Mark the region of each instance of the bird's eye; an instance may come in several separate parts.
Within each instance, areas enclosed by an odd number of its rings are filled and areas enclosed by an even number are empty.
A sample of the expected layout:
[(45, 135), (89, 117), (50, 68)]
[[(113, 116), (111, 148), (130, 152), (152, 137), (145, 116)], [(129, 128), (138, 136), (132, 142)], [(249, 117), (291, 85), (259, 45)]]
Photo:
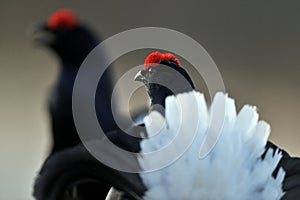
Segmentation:
[(148, 73), (152, 75), (153, 74), (154, 74), (156, 70), (152, 68), (149, 68)]

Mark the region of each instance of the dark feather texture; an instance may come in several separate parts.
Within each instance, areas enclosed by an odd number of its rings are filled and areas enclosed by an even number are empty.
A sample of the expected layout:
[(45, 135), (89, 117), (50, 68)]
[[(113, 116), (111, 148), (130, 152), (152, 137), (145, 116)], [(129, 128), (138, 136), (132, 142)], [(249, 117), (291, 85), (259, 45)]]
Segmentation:
[[(50, 17), (48, 22), (40, 24), (35, 31), (45, 33), (37, 41), (55, 53), (60, 63), (59, 75), (55, 83), (49, 96), (49, 108), (51, 123), (52, 148), (50, 155), (44, 164), (35, 185), (34, 193), (36, 198), (40, 200), (49, 199), (58, 199), (64, 197), (58, 195), (66, 195), (62, 192), (70, 191), (67, 187), (71, 189), (80, 189), (79, 196), (85, 196), (80, 199), (89, 199), (93, 196), (104, 199), (110, 187), (106, 182), (97, 181), (97, 177), (101, 176), (101, 169), (94, 173), (89, 173), (92, 169), (95, 162), (85, 164), (86, 160), (81, 158), (76, 161), (71, 157), (76, 157), (75, 153), (81, 151), (69, 149), (71, 148), (81, 143), (81, 142), (74, 123), (72, 111), (72, 95), (75, 79), (78, 71), (82, 63), (86, 57), (100, 42), (100, 38), (86, 25), (77, 22), (77, 16), (71, 11), (67, 10), (59, 10)], [(108, 132), (117, 128), (112, 116), (111, 105), (112, 82), (111, 79), (112, 69), (110, 68), (104, 73), (99, 82), (96, 93), (95, 98), (96, 105), (95, 106), (98, 119), (104, 131)], [(82, 103), (85, 103), (84, 92), (90, 89), (82, 83), (82, 88), (84, 88), (82, 96)], [(72, 170), (72, 164), (74, 164), (74, 170)], [(81, 159), (83, 163), (79, 163)], [(66, 165), (63, 165), (64, 161)]]

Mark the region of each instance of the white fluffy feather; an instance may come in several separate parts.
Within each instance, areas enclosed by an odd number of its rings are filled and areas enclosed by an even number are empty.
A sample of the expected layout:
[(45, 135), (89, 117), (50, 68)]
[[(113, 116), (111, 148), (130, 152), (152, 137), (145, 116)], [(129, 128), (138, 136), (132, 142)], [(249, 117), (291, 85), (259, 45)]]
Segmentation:
[[(245, 105), (237, 116), (234, 100), (221, 93), (217, 93), (208, 112), (203, 94), (193, 91), (192, 92), (180, 94), (176, 96), (171, 96), (166, 99), (166, 111), (165, 118), (155, 111), (151, 112), (145, 119), (146, 128), (148, 135), (154, 136), (141, 142), (142, 153), (158, 151), (166, 145), (171, 143), (172, 147), (168, 154), (162, 154), (150, 160), (140, 157), (139, 162), (144, 169), (148, 169), (161, 163), (168, 157), (172, 155), (180, 154), (179, 150), (182, 148), (182, 143), (188, 142), (187, 140), (193, 138), (193, 133), (197, 132), (194, 140), (182, 156), (169, 166), (156, 171), (141, 174), (142, 179), (148, 190), (145, 194), (144, 199), (154, 200), (159, 199), (167, 199), (180, 200), (184, 199), (217, 200), (279, 200), (283, 194), (281, 187), (284, 176), (284, 172), (281, 168), (276, 178), (272, 178), (272, 173), (278, 164), (281, 158), (281, 153), (277, 151), (273, 154), (272, 150), (269, 149), (264, 160), (261, 159), (270, 131), (269, 125), (263, 121), (258, 121), (259, 116), (255, 107)], [(203, 159), (199, 159), (199, 150), (207, 133), (208, 127), (213, 131), (219, 131), (220, 115), (222, 118), (222, 123), (221, 134), (216, 144), (210, 153)], [(180, 140), (175, 140), (175, 135), (185, 134)]]

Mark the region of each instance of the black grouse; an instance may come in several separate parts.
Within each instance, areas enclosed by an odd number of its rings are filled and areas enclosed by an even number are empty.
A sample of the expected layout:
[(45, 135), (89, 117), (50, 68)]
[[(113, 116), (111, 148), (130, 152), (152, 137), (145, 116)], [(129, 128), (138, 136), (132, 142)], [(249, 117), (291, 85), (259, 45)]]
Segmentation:
[[(51, 120), (51, 129), (53, 143), (50, 155), (44, 163), (35, 183), (34, 195), (38, 200), (53, 199), (76, 199), (80, 198), (87, 199), (100, 198), (105, 198), (110, 186), (106, 183), (99, 181), (91, 173), (85, 174), (87, 168), (81, 166), (85, 164), (75, 163), (71, 166), (66, 165), (64, 166), (59, 164), (62, 160), (66, 162), (72, 158), (67, 158), (68, 154), (63, 154), (67, 157), (62, 157), (60, 153), (64, 151), (69, 152), (72, 148), (81, 143), (81, 142), (74, 123), (72, 111), (72, 95), (74, 83), (77, 73), (82, 63), (88, 54), (99, 44), (100, 40), (94, 32), (86, 25), (81, 22), (73, 11), (68, 9), (61, 9), (51, 15), (47, 21), (39, 24), (35, 27), (35, 33), (41, 33), (41, 37), (37, 37), (36, 42), (52, 50), (57, 56), (60, 62), (59, 75), (55, 84), (49, 97), (49, 108)], [(117, 128), (112, 116), (111, 107), (111, 103), (112, 83), (111, 79), (112, 69), (107, 69), (101, 79), (100, 79), (95, 97), (97, 119), (106, 133)], [(51, 192), (51, 188), (55, 188), (52, 194), (48, 193), (48, 188)], [(87, 86), (82, 85), (83, 90), (89, 90)], [(51, 160), (54, 160), (57, 165), (53, 167)], [(62, 170), (62, 173), (55, 172)], [(83, 171), (78, 171), (78, 169), (83, 169)], [(99, 170), (98, 175), (102, 174)], [(86, 102), (83, 99), (82, 103)], [(74, 191), (77, 191), (75, 196)]]
[[(180, 66), (180, 63), (176, 57), (170, 54), (162, 54), (158, 52), (154, 52), (147, 57), (145, 61), (144, 69), (137, 73), (135, 80), (143, 82), (145, 85), (151, 101), (151, 111), (157, 111), (164, 116), (165, 115), (167, 123), (166, 130), (170, 129), (170, 122), (174, 116), (170, 114), (165, 113), (166, 103), (172, 100), (165, 100), (168, 96), (180, 93), (192, 91), (194, 87), (193, 83), (187, 72)], [(270, 170), (270, 175), (266, 174), (258, 174), (258, 178), (268, 177), (273, 180), (265, 183), (263, 187), (261, 182), (255, 187), (255, 181), (249, 180), (248, 187), (249, 191), (256, 188), (263, 191), (250, 193), (250, 199), (256, 195), (257, 198), (268, 199), (272, 198), (286, 200), (298, 199), (300, 196), (300, 159), (296, 158), (290, 157), (288, 153), (267, 141), (267, 137), (263, 138), (257, 132), (257, 136), (253, 135), (253, 138), (257, 137), (259, 141), (253, 142), (254, 146), (260, 144), (260, 148), (264, 151), (257, 154), (258, 157), (254, 159), (254, 163), (260, 158), (263, 162), (268, 163), (271, 159), (273, 167), (268, 168)], [(140, 174), (143, 184), (146, 188), (145, 190), (136, 192), (144, 194), (139, 198), (152, 199), (163, 199), (167, 198), (176, 199), (189, 198), (193, 199), (193, 195), (191, 190), (187, 190), (186, 197), (178, 191), (181, 187), (179, 182), (184, 180), (185, 177), (181, 177), (180, 174), (186, 174), (190, 173), (187, 166), (185, 172), (184, 163), (182, 167), (178, 169), (184, 172), (174, 172), (173, 177), (168, 170), (171, 166), (154, 173)], [(160, 145), (169, 137), (163, 137), (160, 139), (154, 139), (148, 144), (142, 140), (140, 143), (140, 151), (150, 150), (155, 151), (160, 150), (156, 147)], [(155, 129), (155, 120), (159, 121), (159, 115), (153, 115), (146, 125), (147, 134)], [(243, 118), (244, 113), (249, 112), (258, 117), (255, 109), (248, 106), (244, 106), (246, 111), (240, 112), (238, 118)], [(114, 189), (110, 193), (111, 198), (121, 198), (127, 195)], [(263, 122), (259, 122), (256, 126), (262, 126), (266, 135), (270, 134), (268, 125)], [(247, 123), (241, 125), (247, 127), (249, 122), (256, 117), (245, 115), (248, 117), (239, 121), (247, 120)], [(232, 100), (226, 96), (219, 94), (215, 96), (222, 96), (225, 100), (230, 102), (229, 111), (231, 108)], [(152, 162), (144, 164), (142, 158), (138, 165), (148, 165), (153, 166)], [(224, 197), (229, 197), (230, 200), (238, 197), (238, 195), (231, 196), (224, 193)], [(283, 184), (272, 188), (275, 180)], [(189, 110), (192, 115), (194, 109), (192, 102), (187, 105), (193, 107)], [(172, 183), (172, 179), (175, 186), (174, 193), (172, 193)], [(171, 108), (174, 109), (174, 106), (169, 106), (169, 113), (172, 113)], [(164, 122), (157, 125), (162, 133), (161, 127)], [(165, 155), (160, 159), (165, 160), (169, 155)], [(239, 185), (239, 181), (234, 184), (234, 179), (232, 185), (235, 186)], [(272, 193), (270, 187), (274, 190), (272, 195), (267, 194), (268, 192)], [(252, 162), (251, 169), (252, 171), (255, 165)], [(242, 151), (247, 151), (246, 144)], [(258, 167), (256, 168), (264, 172), (263, 166), (261, 169)], [(213, 195), (208, 194), (207, 198), (213, 197)], [(234, 158), (224, 156), (229, 160)], [(226, 148), (220, 150), (226, 152)], [(178, 170), (176, 163), (174, 168)], [(245, 161), (247, 158), (247, 154), (245, 154)], [(240, 198), (247, 198), (247, 196), (243, 196)], [(177, 101), (180, 101), (178, 94)], [(213, 102), (214, 107), (218, 107)], [(192, 177), (195, 175), (191, 171)], [(285, 172), (284, 178), (282, 171)], [(200, 194), (205, 194), (200, 192), (196, 196)], [(188, 96), (192, 94), (184, 94)], [(147, 122), (147, 117), (144, 121)], [(192, 121), (187, 121), (192, 124)], [(265, 194), (263, 190), (267, 191)], [(128, 144), (131, 142), (125, 142)], [(282, 180), (279, 180), (281, 176)], [(228, 184), (232, 183), (228, 181)]]
[[(82, 63), (86, 57), (100, 42), (100, 40), (96, 34), (86, 25), (81, 23), (73, 11), (66, 9), (61, 9), (50, 16), (47, 22), (38, 24), (35, 28), (35, 32), (39, 32), (43, 34), (42, 37), (37, 37), (36, 39), (38, 43), (49, 48), (56, 53), (60, 62), (60, 68), (58, 77), (49, 98), (49, 103), (53, 141), (52, 153), (78, 144), (80, 140), (75, 127), (72, 112), (72, 93), (75, 79), (78, 71)], [(117, 128), (111, 112), (111, 103), (112, 83), (111, 78), (112, 68), (106, 70), (99, 82), (96, 94), (96, 108), (97, 116), (103, 130), (106, 132), (113, 130)], [(90, 88), (84, 88), (87, 90)]]
[[(226, 129), (216, 146), (206, 159), (202, 160), (197, 159), (199, 143), (206, 130), (205, 126), (211, 118), (213, 122), (213, 117), (208, 110), (202, 93), (193, 91), (194, 86), (186, 71), (181, 67), (177, 58), (169, 54), (161, 54), (157, 52), (150, 55), (146, 60), (144, 69), (137, 74), (135, 79), (144, 83), (151, 99), (152, 105), (150, 113), (145, 119), (145, 134), (151, 136), (150, 141), (137, 139), (121, 134), (120, 138), (118, 130), (108, 133), (108, 138), (124, 149), (134, 152), (146, 153), (159, 150), (177, 135), (173, 130), (180, 122), (184, 123), (183, 128), (178, 132), (189, 137), (191, 128), (200, 123), (196, 136), (199, 136), (182, 156), (169, 166), (154, 172), (142, 174), (134, 173), (125, 173), (111, 169), (91, 158), (92, 162), (89, 162), (89, 166), (83, 166), (77, 169), (83, 172), (87, 169), (90, 173), (98, 174), (97, 179), (110, 183), (116, 188), (110, 192), (108, 199), (186, 199), (198, 197), (217, 199), (215, 196), (233, 199), (253, 198), (262, 199), (272, 199), (293, 200), (299, 198), (300, 188), (300, 158), (292, 158), (284, 151), (266, 140), (269, 133), (268, 125), (264, 122), (257, 122), (258, 115), (253, 107), (245, 106), (237, 116), (235, 109), (234, 101), (223, 94), (217, 94), (210, 109), (218, 113), (218, 99), (223, 99), (226, 103)], [(180, 148), (184, 140), (173, 141), (174, 149), (168, 155), (163, 154), (148, 161), (142, 156), (137, 157), (132, 153), (132, 157), (124, 158), (117, 154), (106, 152), (112, 160), (122, 160), (126, 166), (134, 166), (138, 169), (148, 170), (156, 164), (161, 164)], [(85, 158), (90, 158), (90, 154), (80, 145), (68, 151), (61, 152), (61, 158), (52, 159), (48, 161), (49, 165), (61, 172), (63, 170), (57, 166), (75, 167), (74, 163), (84, 163)], [(40, 180), (41, 184), (37, 186), (37, 197), (40, 190), (47, 190), (49, 195), (56, 194), (54, 181), (50, 186), (42, 183), (45, 179), (41, 176)], [(97, 173), (97, 170), (108, 172), (104, 175)], [(102, 139), (102, 148), (105, 148), (105, 139)], [(239, 188), (243, 190), (234, 192), (234, 188)], [(244, 130), (244, 132), (237, 132), (233, 130)], [(159, 135), (156, 135), (155, 131), (159, 131)], [(83, 173), (86, 178), (88, 173)], [(178, 71), (181, 77), (177, 76)], [(239, 137), (235, 137), (237, 133)]]

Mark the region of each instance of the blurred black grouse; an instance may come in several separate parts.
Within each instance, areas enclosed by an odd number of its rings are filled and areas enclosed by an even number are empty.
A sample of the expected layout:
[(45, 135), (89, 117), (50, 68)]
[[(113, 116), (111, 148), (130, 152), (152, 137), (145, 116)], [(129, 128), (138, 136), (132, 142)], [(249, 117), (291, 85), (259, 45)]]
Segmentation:
[[(56, 82), (49, 99), (49, 103), (52, 127), (53, 143), (52, 153), (77, 144), (80, 143), (80, 139), (78, 135), (74, 124), (72, 112), (72, 93), (75, 79), (78, 71), (82, 63), (91, 50), (99, 44), (99, 38), (85, 25), (79, 22), (78, 18), (73, 11), (67, 9), (63, 9), (56, 12), (49, 18), (47, 22), (38, 25), (36, 32), (42, 32), (44, 37), (37, 38), (37, 42), (49, 48), (55, 52), (59, 59), (60, 63), (60, 67), (59, 76)], [(110, 103), (112, 87), (111, 76), (112, 71), (111, 68), (106, 70), (99, 83), (96, 94), (96, 105), (97, 116), (103, 130), (106, 132), (113, 130), (117, 128), (112, 116)], [(84, 88), (84, 84), (82, 87), (86, 90), (90, 88)]]
[[(66, 156), (62, 158), (60, 152), (69, 151), (69, 149), (81, 143), (81, 141), (77, 133), (74, 122), (72, 112), (72, 95), (74, 83), (77, 73), (82, 63), (86, 57), (100, 42), (99, 38), (93, 33), (89, 27), (81, 23), (73, 11), (68, 9), (61, 9), (50, 16), (47, 22), (40, 23), (35, 28), (35, 33), (42, 33), (41, 37), (36, 37), (36, 42), (52, 50), (57, 55), (60, 62), (59, 76), (53, 88), (49, 98), (49, 108), (51, 119), (51, 129), (53, 143), (51, 153), (44, 163), (35, 183), (34, 195), (38, 200), (53, 199), (77, 199), (81, 198), (85, 199), (102, 198), (104, 199), (110, 187), (107, 183), (96, 180), (92, 173), (90, 173), (89, 168), (80, 163), (76, 163), (71, 166), (67, 165), (47, 165), (53, 159), (57, 164), (57, 160), (67, 162), (69, 158)], [(110, 98), (112, 89), (111, 75), (112, 71), (111, 68), (106, 70), (99, 82), (95, 97), (97, 117), (102, 129), (106, 132), (116, 129), (117, 127), (113, 119), (111, 111), (111, 102)], [(85, 91), (89, 89), (83, 83), (82, 87)], [(103, 175), (100, 171), (97, 171), (98, 177)], [(57, 170), (62, 173), (56, 173)]]

